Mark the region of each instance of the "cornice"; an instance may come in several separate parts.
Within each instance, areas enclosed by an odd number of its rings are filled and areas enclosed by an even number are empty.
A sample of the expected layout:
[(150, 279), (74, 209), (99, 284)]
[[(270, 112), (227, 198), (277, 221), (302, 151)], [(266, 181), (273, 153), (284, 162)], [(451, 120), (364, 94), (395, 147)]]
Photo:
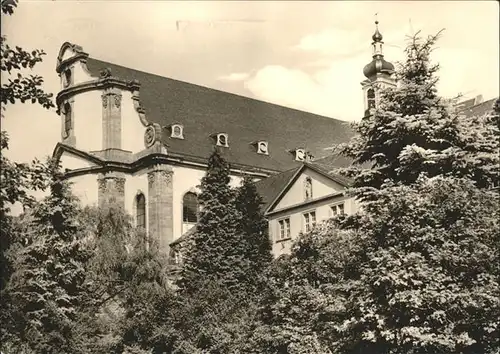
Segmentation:
[(84, 53), (85, 54), (78, 54), (70, 58), (66, 59), (58, 64), (56, 68), (56, 72), (59, 74), (67, 68), (67, 67), (76, 62), (83, 62), (85, 65), (88, 54)]
[(309, 200), (304, 202), (295, 204), (279, 209), (266, 212), (265, 215), (266, 217), (271, 216), (285, 212), (289, 212), (296, 209), (313, 205), (317, 203), (323, 202), (329, 199), (339, 199), (335, 201), (339, 201), (344, 200), (349, 198), (344, 191), (342, 191), (333, 193), (314, 199)]
[(138, 91), (140, 86), (139, 82), (135, 80), (129, 81), (117, 78), (118, 77), (109, 76), (102, 78), (96, 80), (86, 81), (82, 83), (76, 84), (70, 87), (66, 88), (59, 92), (56, 98), (56, 103), (58, 107), (64, 100), (77, 94), (78, 94), (94, 90), (102, 90), (109, 87), (115, 87), (126, 90), (134, 92)]
[[(65, 42), (61, 47), (58, 54), (57, 61), (56, 69), (57, 73), (60, 73), (64, 67), (75, 62), (79, 60), (84, 61), (89, 57), (89, 54), (85, 52), (81, 46), (69, 42)], [(64, 54), (67, 49), (70, 49), (75, 55), (65, 60), (61, 60)]]
[[(146, 169), (155, 165), (164, 165), (190, 167), (200, 169), (207, 169), (207, 162), (203, 163), (192, 161), (182, 158), (170, 156), (160, 153), (152, 153), (130, 163), (118, 161), (108, 161), (100, 160), (99, 166), (95, 166), (72, 170), (64, 173), (64, 178), (69, 178), (88, 174), (105, 173), (113, 171), (120, 172), (124, 172), (129, 174), (133, 174), (144, 169)], [(251, 171), (245, 170), (244, 168), (234, 166), (230, 169), (232, 175), (251, 175), (251, 176), (264, 178), (278, 172)]]

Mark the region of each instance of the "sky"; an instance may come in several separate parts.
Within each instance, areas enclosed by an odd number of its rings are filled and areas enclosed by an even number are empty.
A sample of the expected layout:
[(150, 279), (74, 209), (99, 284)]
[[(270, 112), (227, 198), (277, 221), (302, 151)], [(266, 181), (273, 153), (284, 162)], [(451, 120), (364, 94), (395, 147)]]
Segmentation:
[[(62, 44), (67, 41), (81, 45), (92, 57), (160, 75), (347, 121), (359, 120), (364, 109), (360, 82), (364, 79), (362, 69), (371, 59), (371, 40), (376, 12), (385, 44), (385, 59), (394, 63), (403, 59), (406, 38), (419, 30), (424, 37), (445, 28), (432, 59), (441, 65), (439, 89), (442, 96), (451, 97), (461, 93), (470, 98), (481, 94), (487, 99), (499, 96), (499, 6), (497, 1), (378, 1), (240, 1), (76, 1), (21, 1), (13, 16), (2, 17), (1, 29), (9, 44), (29, 49), (42, 48), (47, 54), (42, 62), (35, 67), (34, 73), (44, 77), (46, 90), (55, 94), (59, 89), (59, 79), (55, 71), (57, 54)], [(60, 138), (60, 120), (54, 111), (47, 111), (37, 105), (17, 104), (7, 108), (1, 129), (7, 130), (11, 140), (8, 156), (18, 161), (29, 161), (34, 157), (42, 158), (50, 154)]]

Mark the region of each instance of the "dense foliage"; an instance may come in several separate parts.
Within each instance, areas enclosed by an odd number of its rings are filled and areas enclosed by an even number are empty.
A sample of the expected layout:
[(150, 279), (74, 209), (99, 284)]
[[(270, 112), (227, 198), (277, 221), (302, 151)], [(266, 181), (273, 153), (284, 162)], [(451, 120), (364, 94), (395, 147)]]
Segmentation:
[(230, 353), (245, 342), (255, 311), (259, 291), (264, 285), (263, 273), (272, 261), (271, 248), (265, 220), (260, 207), (262, 201), (251, 178), (247, 177), (243, 178), (241, 186), (236, 189), (230, 187), (229, 166), (218, 151), (214, 151), (209, 160), (207, 171), (201, 184), (199, 220), (194, 233), (190, 235), (183, 256), (179, 296), (175, 304), (170, 307), (169, 315), (171, 322), (162, 328), (164, 349), (178, 353)]
[(16, 254), (13, 264), (14, 271), (7, 289), (10, 299), (15, 305), (15, 323), (10, 324), (18, 329), (16, 338), (36, 352), (54, 352), (56, 347), (60, 353), (72, 353), (74, 336), (72, 330), (82, 305), (86, 303), (85, 274), (85, 265), (91, 254), (85, 244), (87, 236), (86, 225), (79, 220), (80, 212), (77, 200), (68, 193), (68, 185), (59, 179), (58, 175), (54, 173), (50, 186), (50, 195), (36, 205), (24, 216), (26, 221), (23, 246)]
[(243, 245), (237, 231), (239, 215), (234, 206), (234, 192), (230, 186), (230, 166), (216, 149), (209, 158), (206, 175), (202, 178), (200, 187), (201, 191), (198, 197), (200, 209), (196, 231), (189, 240), (183, 256), (184, 261), (181, 278), (179, 283), (182, 289), (190, 293), (197, 291), (201, 285), (209, 281), (219, 282), (228, 287), (237, 287), (239, 283), (245, 276), (242, 265), (246, 262)]
[(255, 184), (250, 176), (245, 176), (242, 180), (241, 186), (236, 190), (235, 204), (235, 208), (238, 212), (239, 218), (237, 232), (240, 235), (244, 258), (246, 262), (245, 277), (243, 280), (250, 286), (258, 287), (259, 279), (263, 273), (268, 267), (272, 261), (271, 244), (268, 231), (268, 225), (267, 221), (264, 217), (262, 207), (263, 202), (262, 198), (258, 193)]

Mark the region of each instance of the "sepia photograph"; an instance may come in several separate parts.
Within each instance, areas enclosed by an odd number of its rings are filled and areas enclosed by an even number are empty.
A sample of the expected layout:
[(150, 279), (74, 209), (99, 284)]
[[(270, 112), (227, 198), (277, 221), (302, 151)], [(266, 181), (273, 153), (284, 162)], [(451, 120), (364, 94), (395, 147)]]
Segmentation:
[(500, 354), (500, 7), (497, 1), (338, 1), (1, 0), (0, 354)]

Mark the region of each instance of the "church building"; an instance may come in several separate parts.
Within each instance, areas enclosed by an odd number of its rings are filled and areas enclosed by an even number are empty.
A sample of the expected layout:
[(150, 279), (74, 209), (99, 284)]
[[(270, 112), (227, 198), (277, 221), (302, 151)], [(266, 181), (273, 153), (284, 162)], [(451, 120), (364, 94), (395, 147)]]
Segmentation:
[[(237, 186), (244, 174), (254, 177), (266, 202), (266, 214), (270, 221), (270, 232), (276, 253), (285, 251), (299, 230), (294, 227), (301, 223), (301, 230), (307, 230), (318, 220), (340, 212), (354, 212), (357, 207), (354, 201), (347, 200), (343, 193), (350, 181), (329, 173), (333, 168), (346, 166), (349, 162), (341, 157), (331, 156), (326, 148), (348, 141), (354, 133), (346, 122), (136, 70), (100, 60), (93, 57), (78, 45), (66, 42), (60, 47), (56, 69), (62, 86), (55, 101), (61, 121), (61, 137), (52, 154), (61, 162), (66, 177), (72, 182), (74, 192), (85, 205), (104, 205), (112, 200), (120, 204), (133, 216), (136, 226), (144, 228), (150, 237), (156, 239), (164, 252), (169, 252), (171, 244), (197, 223), (197, 187), (205, 173), (208, 157), (217, 146), (231, 166), (232, 185)], [(364, 96), (364, 115), (368, 115), (378, 102), (377, 86), (394, 86), (393, 65), (384, 59), (382, 48), (383, 42), (378, 27), (372, 38), (373, 59), (363, 70), (366, 80), (361, 83)]]

